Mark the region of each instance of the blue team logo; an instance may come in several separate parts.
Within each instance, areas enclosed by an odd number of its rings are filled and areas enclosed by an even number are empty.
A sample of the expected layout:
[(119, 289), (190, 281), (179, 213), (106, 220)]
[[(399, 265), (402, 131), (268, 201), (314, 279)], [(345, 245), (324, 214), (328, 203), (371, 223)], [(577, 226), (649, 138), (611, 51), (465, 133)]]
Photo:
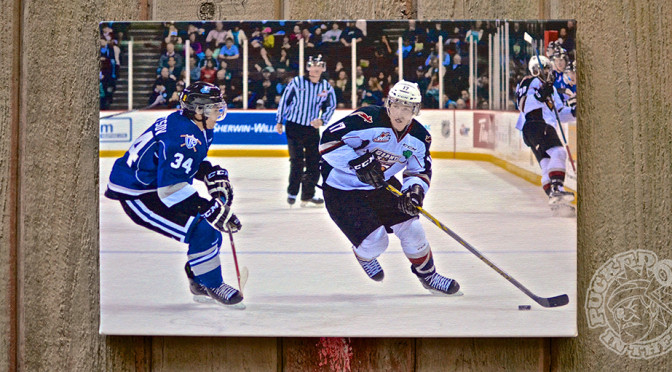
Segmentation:
[(197, 151), (196, 146), (200, 145), (201, 141), (197, 139), (194, 135), (180, 135), (185, 139), (185, 143), (181, 145), (181, 147), (185, 147), (188, 149), (193, 149), (195, 153)]
[(205, 86), (199, 91), (202, 93), (206, 94), (210, 93), (211, 89), (211, 87), (209, 86)]

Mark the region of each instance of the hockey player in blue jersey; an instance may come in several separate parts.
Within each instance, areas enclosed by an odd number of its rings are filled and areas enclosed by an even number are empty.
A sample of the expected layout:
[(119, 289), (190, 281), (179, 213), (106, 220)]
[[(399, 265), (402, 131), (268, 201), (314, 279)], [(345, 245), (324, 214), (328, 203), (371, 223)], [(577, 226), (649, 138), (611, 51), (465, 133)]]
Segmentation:
[[(196, 82), (185, 89), (180, 97), (181, 110), (159, 119), (134, 141), (127, 152), (114, 163), (105, 195), (109, 198), (119, 201), (127, 215), (137, 224), (166, 236), (188, 244), (187, 261), (185, 268), (192, 293), (196, 302), (217, 302), (226, 305), (232, 305), (244, 300), (239, 291), (223, 282), (219, 256), (219, 250), (222, 243), (222, 231), (238, 232), (242, 226), (239, 220), (232, 211), (233, 190), (229, 182), (227, 170), (204, 160), (212, 140), (216, 121), (222, 120), (226, 114), (226, 104), (218, 87), (208, 83)], [(192, 185), (194, 178), (204, 182), (211, 197), (210, 201), (200, 196)]]
[(552, 210), (556, 204), (567, 204), (574, 200), (574, 194), (564, 189), (567, 153), (558, 136), (556, 130), (558, 124), (553, 108), (557, 109), (560, 120), (565, 121), (575, 121), (575, 107), (569, 107), (564, 105), (560, 96), (554, 86), (553, 63), (547, 58), (543, 56), (537, 57), (531, 57), (528, 67), (530, 74), (521, 80), (516, 89), (518, 108), (520, 112), (516, 128), (522, 131), (524, 143), (531, 148), (542, 170), (542, 186), (549, 198)]
[[(384, 273), (377, 259), (388, 247), (388, 233), (394, 233), (400, 240), (403, 251), (411, 263), (411, 269), (425, 288), (436, 294), (450, 295), (459, 294), (459, 285), (456, 280), (444, 277), (436, 271), (430, 246), (418, 217), (419, 212), (417, 208), (422, 206), (424, 197), (429, 188), (432, 173), (430, 151), (431, 137), (426, 129), (413, 118), (419, 113), (422, 96), (416, 84), (401, 80), (389, 92), (385, 107), (369, 106), (357, 110), (327, 128), (321, 137), (320, 148), (322, 159), (323, 193), (327, 210), (331, 218), (351, 242), (356, 259), (370, 278), (376, 281), (383, 281)], [(385, 188), (388, 183), (401, 190), (404, 195), (397, 197)], [(403, 171), (403, 183), (394, 176)]]

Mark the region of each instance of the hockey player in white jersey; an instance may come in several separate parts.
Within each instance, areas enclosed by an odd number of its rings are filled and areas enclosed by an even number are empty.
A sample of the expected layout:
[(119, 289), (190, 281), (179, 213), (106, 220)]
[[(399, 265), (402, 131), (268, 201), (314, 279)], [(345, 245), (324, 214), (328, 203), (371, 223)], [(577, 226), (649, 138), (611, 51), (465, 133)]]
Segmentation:
[(531, 148), (542, 170), (542, 186), (549, 198), (552, 209), (558, 204), (571, 203), (575, 198), (574, 194), (564, 189), (567, 153), (558, 136), (556, 130), (558, 124), (554, 111), (554, 106), (557, 111), (561, 121), (575, 121), (575, 107), (566, 107), (554, 86), (553, 63), (547, 58), (543, 56), (533, 56), (529, 63), (529, 71), (531, 75), (526, 76), (518, 85), (516, 89), (518, 107), (520, 112), (516, 128), (522, 131), (524, 143)]
[[(376, 281), (383, 281), (384, 273), (376, 258), (388, 248), (388, 233), (394, 233), (400, 240), (403, 251), (411, 263), (411, 269), (425, 288), (436, 294), (452, 295), (457, 294), (460, 287), (456, 280), (444, 277), (436, 271), (430, 246), (418, 217), (419, 212), (417, 208), (422, 206), (424, 197), (429, 188), (432, 173), (429, 149), (431, 138), (428, 132), (414, 117), (419, 113), (422, 96), (416, 84), (401, 80), (390, 91), (385, 106), (368, 106), (357, 110), (327, 128), (322, 135), (320, 145), (323, 193), (328, 213), (332, 219), (351, 242), (356, 259), (370, 278)], [(385, 188), (387, 182), (402, 191), (403, 195), (398, 197)], [(402, 183), (394, 176), (401, 172), (403, 176)]]

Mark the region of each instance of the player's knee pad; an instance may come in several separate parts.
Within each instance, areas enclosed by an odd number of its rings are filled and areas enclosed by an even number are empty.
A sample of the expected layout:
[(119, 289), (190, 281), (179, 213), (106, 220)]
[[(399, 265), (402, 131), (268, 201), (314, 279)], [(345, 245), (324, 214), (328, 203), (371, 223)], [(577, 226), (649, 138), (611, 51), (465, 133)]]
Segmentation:
[(214, 246), (220, 247), (222, 244), (222, 233), (213, 227), (205, 220), (201, 219), (194, 227), (191, 231), (188, 239), (189, 247), (188, 254), (193, 254), (205, 251)]
[(369, 260), (376, 258), (386, 250), (389, 242), (386, 230), (384, 226), (380, 226), (366, 237), (359, 246), (353, 248), (356, 255), (362, 259)]
[(430, 248), (423, 228), (418, 218), (413, 218), (407, 221), (391, 226), (395, 234), (400, 240), (403, 251), (408, 258), (417, 258), (425, 256), (428, 252)]

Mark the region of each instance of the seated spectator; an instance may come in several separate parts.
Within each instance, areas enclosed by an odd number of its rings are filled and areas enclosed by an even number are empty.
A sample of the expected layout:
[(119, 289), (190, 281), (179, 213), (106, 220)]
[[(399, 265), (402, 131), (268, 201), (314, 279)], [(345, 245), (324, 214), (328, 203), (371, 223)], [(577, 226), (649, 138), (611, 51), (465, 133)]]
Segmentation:
[(466, 109), (468, 108), (466, 102), (462, 98), (458, 98), (456, 101), (456, 109)]
[(273, 66), (276, 71), (283, 71), (281, 72), (287, 71), (291, 69), (289, 56), (288, 55), (287, 50), (283, 48), (284, 49), (280, 49), (280, 56), (274, 64), (273, 62)]
[(233, 74), (228, 70), (227, 71), (227, 66), (225, 62), (223, 62), (220, 69), (216, 72), (216, 75), (214, 85), (219, 86), (224, 85), (228, 87), (230, 87), (232, 83)]
[(371, 76), (368, 80), (368, 86), (364, 89), (362, 97), (362, 106), (374, 105), (381, 106), (383, 105), (383, 92), (377, 77)]
[(262, 44), (265, 49), (273, 49), (275, 46), (275, 37), (272, 33), (272, 31), (270, 27), (266, 27), (262, 30), (262, 34), (263, 42)]
[(214, 59), (214, 54), (212, 50), (210, 48), (206, 48), (205, 53), (205, 57), (199, 61), (198, 66), (199, 70), (204, 67), (205, 67), (207, 61), (212, 61), (216, 69), (219, 68), (219, 62), (215, 57)]
[(357, 88), (359, 94), (365, 87), (366, 81), (363, 71), (363, 69), (361, 66), (357, 66), (356, 69), (356, 76), (354, 80)]
[(224, 30), (224, 26), (223, 22), (219, 21), (215, 23), (215, 29), (211, 30), (206, 37), (206, 41), (207, 47), (213, 50), (213, 55), (217, 56), (221, 47), (225, 44), (225, 41), (228, 35), (228, 31)]
[(170, 56), (168, 60), (168, 66), (169, 76), (173, 79), (177, 81), (181, 75), (182, 69), (177, 67), (176, 65), (176, 61), (174, 56)]
[(200, 69), (202, 69), (198, 66), (196, 61), (196, 57), (192, 56), (190, 59), (189, 70), (190, 82), (193, 83), (199, 80), (200, 78)]
[(416, 69), (415, 74), (415, 78), (409, 81), (413, 81), (417, 83), (419, 88), (420, 92), (425, 92), (430, 83), (430, 79), (426, 77), (425, 72), (423, 66), (418, 66)]
[(182, 93), (185, 87), (185, 82), (181, 80), (180, 80), (176, 82), (176, 89), (168, 100), (167, 105), (168, 108), (179, 108), (180, 106), (180, 101), (179, 101), (181, 93)]
[(107, 47), (112, 53), (108, 57), (108, 59), (113, 60), (114, 70), (115, 75), (118, 76), (119, 70), (121, 63), (121, 50), (118, 45), (119, 43), (112, 28), (105, 24), (101, 31), (101, 38), (105, 39), (107, 43)]
[(338, 88), (341, 92), (341, 97), (336, 93), (337, 103), (341, 103), (345, 106), (349, 106), (351, 99), (351, 83), (348, 76), (347, 72), (344, 70), (339, 70), (338, 77), (335, 83), (334, 89)]
[(227, 38), (224, 46), (220, 50), (218, 57), (219, 61), (226, 61), (230, 69), (236, 71), (238, 70), (238, 62), (240, 57), (240, 53), (238, 47), (234, 45), (232, 38)]
[(312, 44), (314, 49), (314, 53), (321, 53), (324, 51), (322, 47), (323, 45), (322, 33), (322, 29), (318, 26), (314, 31), (310, 37), (308, 41), (308, 44)]
[(175, 51), (180, 52), (184, 50), (183, 40), (181, 36), (178, 35), (178, 30), (176, 26), (171, 22), (168, 26), (167, 34), (164, 39), (165, 44), (173, 44), (175, 47)]
[(452, 62), (446, 67), (444, 77), (444, 89), (449, 98), (454, 101), (460, 96), (460, 92), (468, 87), (469, 83), (468, 71), (468, 67), (461, 64), (462, 59), (459, 54), (455, 54), (452, 58)]
[(194, 32), (189, 34), (190, 52), (190, 56), (195, 56), (199, 59), (200, 59), (204, 58), (205, 54), (203, 49), (203, 45), (199, 39), (198, 34)]
[(175, 45), (169, 42), (166, 46), (166, 53), (162, 54), (159, 60), (159, 64), (157, 70), (157, 74), (160, 74), (162, 68), (168, 67), (168, 61), (170, 57), (174, 57), (176, 62), (176, 67), (181, 69), (184, 65), (184, 61), (183, 56), (175, 51)]
[(349, 48), (351, 45), (353, 40), (356, 40), (357, 43), (361, 43), (364, 37), (363, 33), (360, 29), (355, 26), (353, 22), (347, 22), (346, 27), (341, 34), (339, 40), (344, 46)]
[(326, 43), (337, 43), (339, 42), (342, 31), (339, 27), (338, 23), (334, 22), (331, 26), (332, 26), (330, 30), (325, 32), (322, 37), (322, 41)]
[(277, 108), (276, 101), (277, 92), (276, 89), (276, 83), (273, 81), (271, 68), (267, 67), (262, 70), (262, 79), (254, 83), (253, 90), (257, 98), (262, 100), (264, 103), (264, 108)]
[(241, 28), (239, 24), (234, 25), (234, 29), (229, 32), (230, 37), (232, 37), (236, 46), (240, 47), (247, 38), (246, 34), (245, 33)]
[(152, 87), (152, 92), (149, 99), (148, 104), (154, 107), (167, 107), (168, 100), (176, 89), (176, 81), (172, 79), (169, 75), (168, 69), (169, 68), (165, 67), (160, 70), (160, 75), (155, 81)]
[[(460, 98), (463, 102), (467, 109), (468, 108), (469, 108), (471, 104), (471, 102), (469, 96), (469, 91), (465, 89), (461, 91)], [(458, 102), (458, 109), (459, 107), (459, 99), (455, 102)]]
[(303, 38), (302, 33), (300, 26), (297, 24), (293, 26), (293, 31), (289, 36), (289, 43), (292, 45), (297, 45), (298, 41)]
[(438, 104), (439, 100), (439, 78), (437, 73), (431, 74), (431, 79), (424, 94), (425, 100), (423, 100), (423, 105), (428, 108), (439, 108)]
[(100, 54), (101, 70), (104, 64), (106, 70), (105, 73), (110, 79), (116, 81), (118, 77), (118, 67), (117, 62), (114, 51), (109, 43), (111, 43), (102, 38), (100, 40)]
[(199, 80), (213, 84), (214, 84), (216, 76), (217, 71), (212, 61), (208, 60), (207, 62), (206, 60), (206, 64), (201, 70), (201, 72)]

